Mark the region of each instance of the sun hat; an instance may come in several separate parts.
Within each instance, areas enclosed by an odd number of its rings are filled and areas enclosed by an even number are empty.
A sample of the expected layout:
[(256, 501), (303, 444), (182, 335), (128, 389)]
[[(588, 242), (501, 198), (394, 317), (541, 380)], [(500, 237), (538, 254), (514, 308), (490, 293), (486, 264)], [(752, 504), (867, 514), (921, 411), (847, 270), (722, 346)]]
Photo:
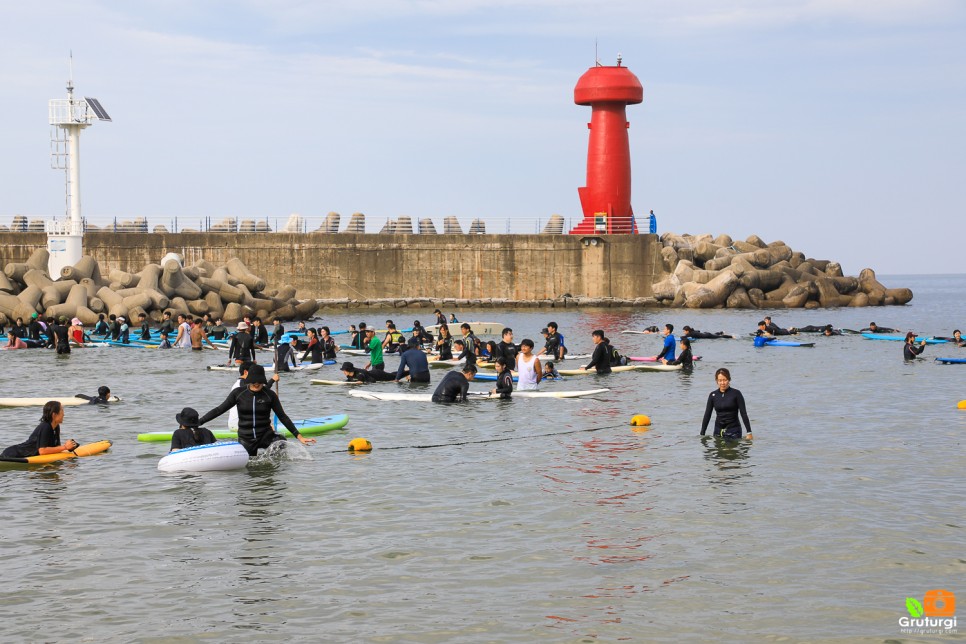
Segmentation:
[(267, 384), (267, 381), (264, 368), (260, 365), (252, 365), (245, 380), (245, 384)]
[(76, 317), (74, 317), (71, 321), (72, 325), (77, 326), (83, 326), (83, 325), (80, 319)]
[(238, 323), (237, 328), (239, 330), (247, 330), (249, 327), (248, 323), (242, 321)]
[(199, 426), (199, 413), (194, 409), (186, 406), (180, 413), (176, 414), (175, 418), (178, 423), (186, 427), (194, 428)]

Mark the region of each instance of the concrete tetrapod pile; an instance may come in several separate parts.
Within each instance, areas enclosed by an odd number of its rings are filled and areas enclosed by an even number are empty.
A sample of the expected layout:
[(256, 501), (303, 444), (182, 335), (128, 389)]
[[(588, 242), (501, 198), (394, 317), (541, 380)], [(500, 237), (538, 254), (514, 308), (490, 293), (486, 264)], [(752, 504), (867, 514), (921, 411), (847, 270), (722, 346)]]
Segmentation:
[(25, 263), (8, 263), (0, 275), (0, 315), (10, 324), (19, 317), (28, 323), (33, 313), (43, 313), (49, 318), (62, 316), (79, 318), (86, 326), (96, 324), (99, 313), (112, 314), (136, 321), (142, 312), (157, 323), (165, 312), (197, 316), (207, 313), (228, 323), (237, 322), (247, 315), (260, 317), (267, 322), (276, 317), (285, 320), (309, 318), (319, 309), (316, 299), (297, 300), (295, 288), (287, 285), (268, 291), (265, 279), (253, 274), (239, 258), (232, 258), (221, 268), (201, 259), (185, 267), (179, 256), (169, 254), (158, 264), (149, 264), (136, 274), (112, 269), (105, 279), (96, 260), (86, 255), (73, 266), (65, 267), (54, 280), (48, 273), (49, 252), (44, 247), (35, 251)]
[(666, 233), (661, 236), (663, 267), (671, 276), (652, 285), (654, 297), (665, 306), (696, 308), (799, 308), (854, 307), (907, 304), (914, 296), (909, 288), (887, 288), (878, 281), (873, 270), (865, 267), (857, 277), (844, 276), (840, 264), (833, 261), (808, 258), (802, 252), (794, 251), (782, 241), (766, 243), (754, 235), (743, 241), (735, 241), (727, 235), (681, 235)]

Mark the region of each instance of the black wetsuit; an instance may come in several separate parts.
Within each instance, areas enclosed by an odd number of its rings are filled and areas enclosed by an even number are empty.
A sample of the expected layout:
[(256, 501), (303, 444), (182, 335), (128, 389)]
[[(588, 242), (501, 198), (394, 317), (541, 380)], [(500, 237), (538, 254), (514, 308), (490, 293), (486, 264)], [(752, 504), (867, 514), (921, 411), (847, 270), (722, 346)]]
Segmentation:
[(713, 435), (723, 437), (727, 439), (739, 439), (742, 435), (741, 425), (739, 421), (739, 414), (748, 433), (751, 433), (750, 422), (748, 418), (743, 397), (740, 391), (729, 387), (724, 393), (716, 388), (709, 396), (701, 428), (701, 435), (705, 435), (713, 409), (717, 414), (714, 427)]
[(291, 371), (290, 367), (294, 367), (297, 366), (297, 357), (294, 349), (291, 344), (281, 344), (277, 346), (276, 351), (277, 371)]
[(214, 325), (208, 333), (211, 338), (218, 340), (223, 340), (227, 335), (227, 328), (223, 325)]
[(321, 345), (324, 360), (334, 360), (336, 357), (337, 344), (331, 335), (324, 338), (319, 337), (319, 342)]
[(359, 382), (365, 384), (374, 383), (376, 380), (367, 370), (357, 369), (350, 375), (346, 375), (346, 380), (350, 382)]
[(691, 339), (715, 339), (732, 338), (733, 336), (721, 332), (715, 333), (704, 332), (692, 329), (692, 330), (682, 335), (681, 337), (685, 337)]
[(323, 363), (324, 361), (323, 349), (322, 345), (316, 337), (309, 344), (306, 350), (302, 355), (301, 360), (304, 361), (311, 355), (311, 362), (314, 364)]
[(28, 338), (36, 341), (40, 341), (44, 338), (41, 337), (44, 331), (44, 329), (40, 322), (35, 318), (31, 320), (28, 326)]
[[(107, 398), (97, 395), (99, 396), (89, 397), (88, 400), (88, 404), (91, 405), (97, 404), (98, 405), (106, 405), (110, 402)], [(82, 396), (78, 395), (77, 397), (85, 397), (87, 396)]]
[(457, 360), (461, 360), (465, 359), (465, 365), (476, 365), (477, 361), (476, 359), (477, 357), (475, 353), (472, 349), (468, 347), (464, 347), (464, 349), (456, 358)]
[(271, 338), (271, 343), (275, 345), (280, 345), (282, 342), (282, 336), (284, 335), (285, 331), (284, 327), (280, 324), (276, 324), (273, 331)]
[(12, 327), (10, 331), (14, 336), (18, 338), (23, 339), (27, 338), (28, 332), (27, 334), (28, 328), (21, 324)]
[(685, 369), (693, 367), (693, 357), (691, 348), (689, 347), (682, 351), (680, 355), (676, 359), (668, 361), (667, 365), (676, 365), (680, 364)]
[(773, 323), (765, 325), (767, 332), (771, 334), (776, 336), (783, 335), (791, 335), (793, 331), (779, 327)]
[(51, 327), (51, 334), (55, 336), (56, 340), (56, 344), (55, 346), (57, 354), (70, 354), (71, 350), (68, 331), (67, 327), (59, 323)]
[(109, 322), (110, 332), (110, 336), (113, 341), (119, 341), (121, 332), (121, 324), (115, 320), (116, 321)]
[(877, 326), (875, 330), (873, 330), (870, 328), (865, 328), (860, 330), (860, 333), (887, 334), (891, 334), (898, 333), (896, 329), (885, 327)]
[(518, 345), (502, 341), (494, 346), (496, 346), (495, 355), (491, 356), (491, 360), (494, 361), (499, 357), (503, 357), (506, 361), (508, 365), (515, 365), (517, 355), (520, 350)]
[(141, 327), (140, 339), (145, 340), (151, 340), (151, 332), (149, 323), (145, 321), (146, 322), (142, 322)]
[(512, 375), (510, 369), (508, 367), (498, 375), (495, 388), (501, 399), (510, 399), (513, 389), (513, 384)]
[(452, 336), (448, 336), (445, 338), (440, 337), (436, 342), (436, 346), (439, 356), (439, 360), (449, 360), (453, 359), (452, 350), (452, 346), (453, 340)]
[(20, 444), (8, 447), (0, 454), (5, 457), (24, 458), (39, 455), (39, 448), (55, 447), (61, 445), (60, 432), (60, 426), (53, 428), (49, 422), (42, 421), (31, 434), (26, 441)]
[(233, 360), (239, 360), (251, 362), (255, 362), (255, 353), (252, 336), (244, 332), (237, 332), (232, 338), (229, 348), (229, 363)]
[(106, 336), (110, 334), (110, 330), (107, 324), (103, 319), (99, 319), (94, 328), (95, 329), (91, 332), (95, 335), (99, 335)]
[(259, 448), (266, 448), (273, 442), (286, 439), (274, 431), (272, 424), (272, 413), (274, 412), (280, 422), (295, 436), (299, 435), (298, 429), (284, 411), (276, 394), (264, 386), (260, 392), (254, 392), (247, 385), (243, 385), (231, 391), (225, 401), (199, 419), (199, 425), (203, 425), (234, 407), (238, 409), (238, 440), (253, 457)]
[(560, 347), (560, 336), (556, 333), (548, 333), (545, 342), (545, 354), (554, 359), (559, 359)]
[(254, 329), (256, 329), (253, 335), (255, 344), (262, 346), (267, 346), (269, 343), (269, 337), (267, 329), (264, 325), (260, 324)]
[(803, 327), (796, 327), (796, 331), (800, 333), (820, 333), (824, 332), (828, 325), (823, 325), (819, 326), (815, 325), (808, 325)]
[(216, 438), (211, 431), (203, 427), (197, 428), (179, 428), (172, 434), (171, 451), (195, 446), (210, 444), (216, 442)]
[(608, 345), (603, 342), (599, 342), (595, 346), (590, 363), (586, 365), (585, 369), (595, 368), (598, 374), (604, 374), (611, 373), (610, 356), (609, 357)]
[(446, 374), (437, 387), (432, 397), (432, 402), (442, 403), (443, 402), (465, 402), (469, 384), (469, 382), (461, 372), (457, 371), (451, 371)]
[(164, 320), (163, 320), (159, 327), (159, 332), (168, 332), (169, 336), (175, 332), (175, 326), (172, 320), (169, 318)]
[(914, 360), (925, 350), (925, 345), (919, 346), (908, 342), (904, 344), (903, 354), (905, 360)]

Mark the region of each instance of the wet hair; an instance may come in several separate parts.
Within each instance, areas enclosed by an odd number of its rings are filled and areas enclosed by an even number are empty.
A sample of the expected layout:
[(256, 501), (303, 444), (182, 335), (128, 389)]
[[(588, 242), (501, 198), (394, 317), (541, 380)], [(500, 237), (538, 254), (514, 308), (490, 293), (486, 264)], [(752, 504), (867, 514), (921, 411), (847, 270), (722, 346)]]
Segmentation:
[(506, 358), (502, 357), (498, 357), (494, 362), (495, 365), (499, 365), (505, 368), (506, 368), (507, 364)]
[(531, 339), (527, 338), (526, 338), (521, 341), (521, 346), (527, 346), (532, 349), (534, 348), (534, 343)]
[(249, 361), (244, 361), (239, 366), (239, 375), (242, 375), (249, 370), (253, 363)]
[(955, 334), (956, 333), (961, 333), (960, 329), (955, 329), (953, 333)]
[(691, 326), (686, 325), (681, 328), (685, 331), (691, 331), (693, 330)]
[(508, 333), (512, 333), (513, 332), (511, 328), (507, 327), (504, 327), (501, 333), (501, 337), (506, 335)]
[(453, 342), (454, 346), (457, 345), (464, 346), (465, 348), (465, 344), (463, 340), (462, 339), (458, 339)]
[(726, 368), (720, 368), (715, 371), (715, 381), (718, 377), (723, 375), (730, 383), (731, 377), (730, 371)]
[(462, 372), (465, 373), (471, 373), (476, 374), (478, 370), (477, 369), (476, 365), (472, 364), (467, 364), (463, 367)]
[(672, 324), (666, 324), (665, 326), (668, 331), (669, 332), (673, 332), (674, 328), (674, 325)]
[(551, 321), (546, 324), (548, 329), (551, 328), (557, 331), (558, 327), (558, 326), (556, 322), (555, 321)]
[(110, 388), (105, 385), (101, 385), (97, 390), (98, 396), (105, 398), (110, 395)]
[(59, 401), (53, 400), (45, 403), (42, 413), (41, 422), (52, 423), (53, 416), (62, 410), (62, 405)]
[(327, 334), (331, 334), (330, 330), (328, 326), (323, 326), (322, 325), (321, 330), (324, 330)]
[(682, 337), (680, 341), (682, 345), (686, 348), (690, 348), (691, 346), (691, 340), (685, 337)]
[(602, 341), (605, 337), (604, 331), (600, 329), (599, 329), (592, 331), (592, 336), (598, 337), (602, 339)]
[(470, 330), (471, 328), (469, 324), (467, 323), (462, 323), (460, 326), (461, 329), (465, 329)]
[(490, 355), (494, 354), (496, 350), (497, 344), (495, 341), (490, 340), (485, 343), (485, 347), (487, 351)]
[(550, 368), (551, 370), (554, 368), (554, 364), (552, 361), (548, 361), (545, 363), (545, 368)]
[(757, 326), (766, 326), (766, 322), (763, 320), (762, 320), (757, 323)]

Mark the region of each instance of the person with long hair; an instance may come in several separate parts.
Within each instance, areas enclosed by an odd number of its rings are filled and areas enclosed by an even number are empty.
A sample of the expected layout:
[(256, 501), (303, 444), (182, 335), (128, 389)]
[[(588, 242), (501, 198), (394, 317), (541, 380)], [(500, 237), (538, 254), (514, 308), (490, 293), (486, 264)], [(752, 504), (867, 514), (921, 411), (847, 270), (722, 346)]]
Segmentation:
[(742, 438), (742, 431), (740, 419), (744, 424), (748, 439), (753, 439), (752, 432), (745, 405), (744, 399), (740, 391), (730, 387), (731, 375), (727, 368), (719, 368), (715, 373), (715, 379), (719, 387), (709, 395), (700, 433), (704, 437), (713, 411), (717, 413), (713, 432), (713, 436), (733, 440)]
[(194, 408), (186, 407), (179, 413), (175, 417), (180, 427), (173, 433), (170, 451), (182, 449), (194, 446), (210, 444), (216, 442), (216, 438), (210, 430), (199, 426), (199, 414)]
[(40, 422), (25, 442), (20, 444), (8, 447), (0, 455), (7, 457), (15, 457), (19, 458), (73, 451), (78, 447), (79, 443), (72, 438), (61, 444), (60, 427), (64, 417), (64, 407), (59, 401), (48, 401), (44, 406)]

